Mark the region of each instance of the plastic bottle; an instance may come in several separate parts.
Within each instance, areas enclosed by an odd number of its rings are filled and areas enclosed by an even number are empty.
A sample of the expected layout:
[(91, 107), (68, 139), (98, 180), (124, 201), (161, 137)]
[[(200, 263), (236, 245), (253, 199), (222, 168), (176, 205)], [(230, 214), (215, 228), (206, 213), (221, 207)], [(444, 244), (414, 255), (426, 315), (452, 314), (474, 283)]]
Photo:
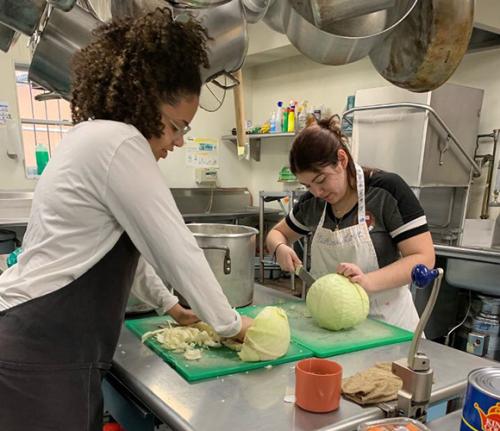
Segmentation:
[(322, 112), (320, 107), (315, 107), (313, 111), (314, 116), (318, 122), (321, 120), (322, 116)]
[(282, 132), (286, 133), (288, 130), (288, 122), (289, 108), (284, 108), (283, 113)]
[(298, 132), (302, 130), (306, 127), (307, 111), (306, 113), (307, 106), (307, 102), (304, 102), (299, 108), (299, 112), (298, 112), (296, 129), (297, 131)]
[(290, 133), (295, 133), (295, 105), (293, 101), (290, 101), (288, 116), (287, 132)]
[(276, 112), (276, 132), (282, 132), (283, 128), (283, 102), (279, 100), (277, 104), (278, 108)]
[(49, 160), (49, 154), (48, 150), (46, 146), (42, 144), (37, 144), (36, 147), (35, 151), (35, 155), (37, 167), (37, 171), (38, 175), (42, 174)]
[(271, 115), (270, 122), (270, 133), (276, 133), (277, 131), (276, 113), (276, 112), (273, 111)]
[(7, 267), (9, 268), (17, 263), (18, 259), (18, 255), (22, 253), (22, 249), (23, 248), (19, 247), (18, 248), (8, 255), (6, 262), (7, 263)]

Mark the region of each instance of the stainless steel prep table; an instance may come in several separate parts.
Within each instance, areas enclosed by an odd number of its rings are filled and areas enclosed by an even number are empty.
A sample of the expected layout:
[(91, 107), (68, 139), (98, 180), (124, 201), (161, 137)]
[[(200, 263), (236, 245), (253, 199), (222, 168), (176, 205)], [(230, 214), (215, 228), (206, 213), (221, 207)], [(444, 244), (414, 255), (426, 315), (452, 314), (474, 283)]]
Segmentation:
[[(363, 408), (342, 398), (339, 410), (328, 414), (314, 414), (303, 411), (292, 403), (283, 402), (285, 395), (292, 393), (294, 385), (294, 363), (190, 384), (147, 347), (134, 335), (123, 327), (115, 357), (111, 375), (159, 419), (174, 430), (279, 430), (355, 430), (359, 423), (384, 417), (382, 411), (376, 407)], [(435, 380), (431, 403), (453, 398), (465, 391), (467, 374), (473, 369), (498, 364), (427, 340), (423, 340), (421, 347), (429, 356), (435, 372)], [(345, 377), (381, 361), (391, 361), (407, 355), (410, 342), (393, 345), (336, 356), (335, 360), (342, 364)], [(271, 303), (281, 298), (290, 300), (289, 296), (256, 284), (254, 302), (261, 304)]]
[(459, 430), (461, 421), (461, 417), (462, 411), (458, 410), (447, 415), (443, 417), (430, 422), (426, 425), (433, 431), (455, 431)]

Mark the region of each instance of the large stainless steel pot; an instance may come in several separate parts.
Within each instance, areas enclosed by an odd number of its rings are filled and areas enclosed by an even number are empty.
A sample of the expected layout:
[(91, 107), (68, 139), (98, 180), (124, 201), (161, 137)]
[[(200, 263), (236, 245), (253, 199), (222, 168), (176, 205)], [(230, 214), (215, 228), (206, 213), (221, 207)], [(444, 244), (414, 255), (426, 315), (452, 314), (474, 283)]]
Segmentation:
[[(411, 12), (418, 0), (395, 0), (394, 5), (386, 9), (377, 10), (390, 4), (378, 1), (378, 7), (362, 8), (359, 17), (351, 9), (348, 14), (328, 15), (325, 11), (330, 10), (325, 6), (333, 2), (319, 2), (311, 0), (295, 0), (283, 1), (275, 0), (268, 10), (263, 20), (276, 30), (282, 29), (294, 46), (306, 56), (317, 62), (330, 65), (340, 65), (356, 61), (368, 55), (372, 48), (397, 26)], [(356, 5), (370, 4), (367, 0), (363, 2), (357, 1)], [(372, 10), (376, 11), (369, 13), (364, 13)]]
[(224, 224), (187, 224), (198, 244), (203, 250), (211, 268), (231, 306), (236, 307), (248, 305), (252, 302), (254, 289), (254, 263), (256, 234), (258, 230), (247, 226)]
[[(59, 94), (69, 100), (71, 83), (71, 59), (75, 53), (91, 41), (91, 31), (103, 21), (113, 18), (118, 18), (131, 14), (136, 15), (166, 4), (163, 0), (116, 0), (102, 3), (100, 10), (94, 0), (86, 0), (83, 4), (88, 4), (88, 9), (76, 5), (68, 13), (57, 9), (52, 10), (49, 20), (36, 45), (29, 73), (30, 79), (48, 90)], [(241, 68), (247, 51), (248, 39), (244, 11), (239, 0), (232, 0), (225, 4), (214, 8), (195, 10), (189, 12), (206, 27), (210, 38), (207, 44), (210, 67), (201, 69), (202, 81), (208, 81), (224, 72), (232, 73)], [(180, 9), (175, 13), (182, 13)]]
[(0, 24), (0, 49), (5, 52), (7, 52), (10, 48), (16, 41), (19, 37), (20, 33), (2, 24)]
[(416, 92), (426, 92), (436, 89), (449, 79), (460, 63), (467, 50), (473, 29), (474, 15), (474, 0), (449, 1), (445, 0), (420, 0), (417, 5), (400, 25), (370, 52), (370, 58), (377, 71), (386, 79), (395, 85)]
[(70, 94), (71, 80), (71, 61), (74, 53), (89, 43), (91, 39), (91, 32), (100, 22), (88, 12), (77, 5), (67, 13), (55, 8), (53, 9), (34, 52), (29, 71), (29, 78), (48, 90), (59, 94), (68, 100)]
[(0, 22), (14, 30), (15, 30), (29, 36), (36, 30), (39, 24), (46, 7), (46, 3), (45, 0), (0, 0)]

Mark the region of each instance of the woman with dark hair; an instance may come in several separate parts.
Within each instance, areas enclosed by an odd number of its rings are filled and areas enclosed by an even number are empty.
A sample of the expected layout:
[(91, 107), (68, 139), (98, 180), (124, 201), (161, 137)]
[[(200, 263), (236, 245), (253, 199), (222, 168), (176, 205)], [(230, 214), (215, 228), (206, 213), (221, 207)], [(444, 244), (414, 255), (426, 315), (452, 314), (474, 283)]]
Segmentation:
[(290, 244), (305, 235), (312, 233), (311, 254), (311, 273), (316, 277), (335, 272), (342, 274), (363, 287), (370, 297), (370, 315), (404, 328), (414, 331), (419, 319), (408, 286), (412, 268), (419, 263), (432, 267), (436, 258), (424, 211), (409, 186), (398, 175), (374, 169), (364, 169), (355, 163), (346, 145), (348, 139), (340, 133), (336, 116), (303, 129), (294, 140), (289, 157), (291, 170), (309, 191), (303, 195), (290, 213), (271, 230), (267, 237), (266, 244), (283, 270), (292, 272), (302, 263)]
[(213, 326), (221, 336), (243, 338), (252, 319), (242, 318), (231, 308), (194, 237), (186, 226), (156, 162), (184, 143), (183, 139), (196, 112), (201, 88), (200, 67), (207, 66), (206, 31), (193, 20), (174, 20), (167, 9), (158, 9), (137, 19), (129, 18), (106, 24), (95, 32), (93, 42), (76, 55), (73, 81), (72, 112), (76, 126), (66, 134), (39, 181), (34, 194), (31, 215), (18, 263), (0, 275), (0, 431), (48, 430), (74, 430), (97, 431), (102, 429), (102, 409), (101, 380), (111, 364), (123, 320), (125, 308), (140, 253), (161, 279), (170, 282), (192, 306), (197, 316)]

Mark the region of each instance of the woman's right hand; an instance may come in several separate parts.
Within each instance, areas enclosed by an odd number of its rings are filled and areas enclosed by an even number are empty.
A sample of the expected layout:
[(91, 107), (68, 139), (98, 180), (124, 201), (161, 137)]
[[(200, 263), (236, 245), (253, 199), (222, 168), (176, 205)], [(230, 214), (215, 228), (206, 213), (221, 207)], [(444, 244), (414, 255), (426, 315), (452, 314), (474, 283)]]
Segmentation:
[(291, 247), (286, 244), (283, 244), (278, 247), (275, 254), (277, 263), (278, 263), (283, 271), (294, 272), (297, 266), (302, 265), (301, 261), (295, 252), (292, 247)]

